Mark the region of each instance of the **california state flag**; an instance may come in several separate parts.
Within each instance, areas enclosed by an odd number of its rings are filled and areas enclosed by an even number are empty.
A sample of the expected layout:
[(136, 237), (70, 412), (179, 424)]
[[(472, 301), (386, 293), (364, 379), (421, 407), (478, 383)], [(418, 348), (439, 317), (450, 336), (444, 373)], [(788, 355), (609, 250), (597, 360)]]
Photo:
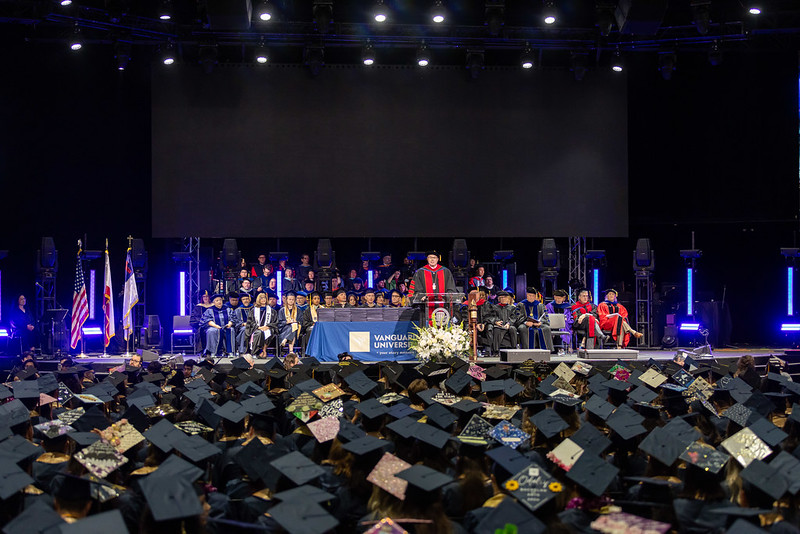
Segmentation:
[(102, 305), (104, 313), (104, 347), (108, 347), (111, 338), (115, 336), (115, 323), (113, 301), (113, 295), (109, 256), (107, 248), (105, 253), (104, 286), (103, 301)]

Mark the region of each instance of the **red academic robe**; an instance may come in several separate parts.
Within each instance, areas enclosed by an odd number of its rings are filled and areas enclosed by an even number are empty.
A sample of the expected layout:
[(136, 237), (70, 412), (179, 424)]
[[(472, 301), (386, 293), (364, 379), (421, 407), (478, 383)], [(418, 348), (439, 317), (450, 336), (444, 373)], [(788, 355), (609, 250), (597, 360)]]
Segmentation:
[[(618, 303), (612, 303), (605, 301), (597, 306), (601, 329), (605, 331), (610, 331), (613, 338), (617, 343), (618, 338), (622, 333), (622, 323), (628, 321), (628, 313), (625, 307)], [(630, 340), (630, 334), (625, 332), (622, 346), (627, 347)]]
[(587, 337), (591, 338), (595, 338), (595, 324), (596, 318), (592, 313), (594, 309), (594, 305), (590, 302), (584, 304), (577, 302), (571, 306), (571, 311), (573, 319), (573, 329), (579, 328), (578, 318), (584, 314), (591, 314), (583, 321), (588, 321), (587, 325), (582, 324), (579, 326), (583, 327), (585, 326), (587, 330), (586, 333)]
[[(453, 276), (449, 269), (439, 264), (432, 270), (427, 264), (415, 272), (409, 285), (408, 292), (409, 297), (413, 296), (415, 292), (441, 295), (447, 293), (457, 293)], [(429, 301), (428, 307), (428, 321), (430, 321), (431, 315), (437, 305)]]

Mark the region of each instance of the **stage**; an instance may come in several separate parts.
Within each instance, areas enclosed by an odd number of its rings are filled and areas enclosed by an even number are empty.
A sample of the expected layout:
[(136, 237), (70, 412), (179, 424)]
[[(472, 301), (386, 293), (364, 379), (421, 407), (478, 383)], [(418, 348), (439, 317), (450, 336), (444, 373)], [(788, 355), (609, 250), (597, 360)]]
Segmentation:
[[(763, 374), (763, 369), (770, 357), (777, 357), (788, 362), (788, 371), (796, 380), (800, 380), (800, 354), (795, 354), (792, 349), (759, 347), (748, 349), (716, 349), (711, 356), (695, 359), (700, 363), (712, 359), (726, 363), (733, 363), (745, 354), (754, 356), (758, 370)], [(597, 357), (587, 358), (579, 357), (577, 353), (561, 355), (552, 355), (546, 360), (553, 364), (564, 362), (570, 364), (580, 360), (593, 365), (601, 365), (616, 361), (618, 358), (614, 356), (615, 349), (601, 349), (592, 354), (607, 352), (608, 358)], [(671, 361), (679, 350), (690, 351), (691, 347), (670, 350), (646, 349), (636, 351), (636, 358), (622, 358), (626, 361), (646, 362), (652, 359), (660, 362)], [(100, 354), (88, 354), (84, 357), (72, 356), (77, 365), (97, 364), (103, 367), (114, 367), (126, 362), (130, 358), (119, 355), (111, 355), (104, 357)], [(484, 368), (499, 364), (517, 366), (520, 362), (507, 362), (498, 357), (479, 357), (476, 363)], [(42, 371), (55, 371), (59, 360), (52, 360), (39, 360), (37, 363)], [(164, 353), (163, 356), (173, 357), (178, 356), (188, 359), (200, 360), (200, 356), (191, 354), (174, 354)], [(231, 358), (226, 357), (217, 359), (218, 364), (224, 367), (231, 365)], [(396, 362), (402, 365), (417, 365), (417, 360)], [(322, 362), (321, 367), (326, 368), (336, 364), (330, 362)], [(254, 359), (256, 366), (267, 359)], [(147, 364), (147, 353), (143, 365)], [(365, 363), (376, 363), (374, 359)], [(149, 355), (156, 354), (148, 351)]]

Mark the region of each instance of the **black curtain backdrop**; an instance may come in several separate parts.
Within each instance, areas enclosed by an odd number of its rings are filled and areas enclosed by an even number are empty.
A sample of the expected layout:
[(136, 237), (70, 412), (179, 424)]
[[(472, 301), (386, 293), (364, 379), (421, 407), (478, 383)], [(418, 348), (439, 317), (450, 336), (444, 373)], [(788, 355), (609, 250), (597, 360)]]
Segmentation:
[[(628, 59), (627, 98), (628, 152), (628, 238), (589, 238), (589, 248), (607, 249), (609, 264), (600, 284), (632, 287), (631, 254), (637, 237), (650, 237), (656, 252), (656, 284), (683, 283), (684, 270), (678, 251), (691, 246), (691, 231), (704, 254), (698, 263), (696, 286), (701, 300), (725, 300), (732, 312), (732, 343), (787, 343), (775, 333), (785, 309), (785, 269), (778, 247), (796, 244), (798, 200), (798, 88), (796, 52), (754, 51), (727, 54), (723, 64), (712, 69), (703, 54), (680, 54), (678, 68), (670, 83), (660, 79), (655, 55), (637, 54)], [(91, 47), (78, 55), (54, 46), (10, 44), (5, 47), (5, 77), (12, 82), (0, 84), (0, 175), (4, 192), (0, 249), (10, 249), (9, 257), (1, 261), (3, 319), (19, 291), (33, 295), (35, 253), (41, 236), (54, 236), (60, 257), (58, 301), (70, 304), (76, 240), (86, 234), (89, 249), (102, 249), (104, 237), (109, 237), (116, 288), (120, 292), (127, 235), (145, 238), (150, 255), (147, 312), (160, 314), (166, 326), (177, 309), (177, 268), (170, 258), (181, 240), (152, 238), (151, 149), (151, 64), (136, 56), (127, 71), (119, 74), (108, 51)], [(540, 196), (525, 213), (507, 213), (509, 219), (578, 217), (599, 222), (618, 217), (613, 208), (591, 199), (590, 208), (577, 209), (585, 200), (580, 190), (573, 188), (552, 198)], [(519, 271), (538, 281), (534, 260), (542, 237), (494, 238), (455, 233), (451, 237), (464, 237), (478, 259), (489, 260), (493, 250), (515, 249)], [(352, 238), (333, 238), (338, 260), (343, 266), (355, 263), (361, 250), (389, 250), (398, 255), (415, 248), (414, 238), (377, 237), (368, 225)], [(316, 236), (299, 239), (239, 239), (239, 247), (250, 260), (260, 251), (289, 250), (295, 262), (300, 252), (313, 250)], [(240, 204), (196, 203), (191, 209), (206, 218), (240, 217)], [(422, 236), (416, 241), (416, 248), (451, 249), (452, 239)], [(313, 207), (299, 200), (295, 206), (268, 204), (269, 209), (291, 213), (299, 220)], [(479, 210), (490, 198), (485, 193), (458, 200), (466, 210)], [(362, 200), (363, 210), (381, 211), (390, 205), (391, 196)], [(515, 196), (493, 180), (485, 183), (505, 197)], [(202, 242), (219, 251), (221, 238)], [(557, 240), (566, 260), (566, 239)], [(592, 70), (585, 81), (604, 75)], [(102, 262), (93, 267), (101, 280)], [(491, 71), (479, 83), (491, 82)]]

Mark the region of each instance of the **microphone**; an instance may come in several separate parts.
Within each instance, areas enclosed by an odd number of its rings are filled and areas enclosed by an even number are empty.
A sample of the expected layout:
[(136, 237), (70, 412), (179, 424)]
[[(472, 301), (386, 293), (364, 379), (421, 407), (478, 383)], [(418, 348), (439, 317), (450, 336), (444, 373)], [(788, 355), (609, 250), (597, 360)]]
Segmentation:
[(43, 290), (45, 289), (39, 282), (35, 282), (35, 286), (36, 286)]

